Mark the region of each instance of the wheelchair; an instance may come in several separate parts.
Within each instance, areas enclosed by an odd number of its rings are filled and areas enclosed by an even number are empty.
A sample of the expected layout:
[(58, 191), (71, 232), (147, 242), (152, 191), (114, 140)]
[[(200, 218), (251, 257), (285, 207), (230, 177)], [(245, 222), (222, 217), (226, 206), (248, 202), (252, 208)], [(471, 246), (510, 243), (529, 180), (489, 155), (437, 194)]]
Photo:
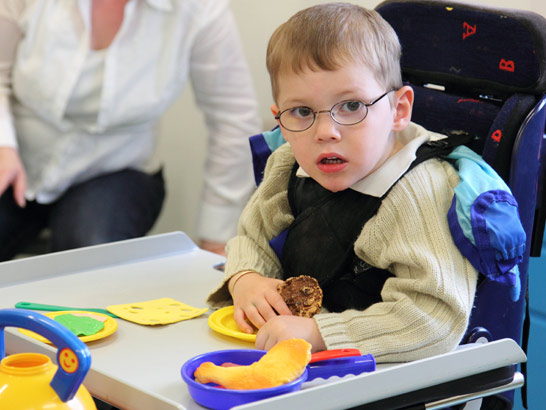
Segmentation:
[[(521, 283), (521, 294), (517, 301), (511, 300), (507, 287), (481, 276), (469, 327), (462, 343), (490, 341), (506, 338), (512, 338), (526, 350), (529, 332), (528, 295), (529, 258), (540, 256), (546, 215), (544, 181), (544, 146), (546, 111), (546, 18), (533, 12), (476, 5), (451, 1), (425, 0), (386, 0), (375, 8), (395, 28), (402, 46), (402, 68), (404, 81), (415, 89), (415, 99), (412, 120), (428, 129), (448, 135), (465, 133), (472, 137), (471, 148), (482, 156), (507, 183), (518, 203), (520, 218), (526, 233), (526, 247), (523, 259), (518, 265)], [(512, 409), (515, 391), (485, 398), (481, 408), (494, 409)], [(430, 398), (413, 399), (414, 404), (435, 399), (432, 390)], [(522, 402), (526, 406), (525, 385), (522, 390)], [(525, 376), (526, 367), (524, 362), (520, 369)]]

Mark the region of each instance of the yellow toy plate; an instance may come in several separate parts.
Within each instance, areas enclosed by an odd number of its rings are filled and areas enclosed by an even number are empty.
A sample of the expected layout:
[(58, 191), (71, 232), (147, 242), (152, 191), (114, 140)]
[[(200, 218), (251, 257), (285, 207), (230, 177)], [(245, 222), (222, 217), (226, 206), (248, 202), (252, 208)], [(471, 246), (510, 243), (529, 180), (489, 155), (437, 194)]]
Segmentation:
[(208, 311), (208, 308), (196, 308), (170, 298), (161, 298), (161, 299), (117, 305), (107, 306), (106, 309), (110, 312), (126, 320), (143, 325), (160, 325), (169, 324), (197, 317)]
[(250, 334), (242, 332), (237, 325), (233, 316), (234, 310), (234, 306), (228, 306), (220, 309), (211, 314), (208, 319), (208, 324), (210, 328), (219, 333), (222, 334), (246, 341), (255, 342), (256, 338), (256, 334)]
[[(59, 315), (68, 314), (72, 314), (78, 316), (87, 316), (104, 322), (104, 328), (98, 332), (92, 335), (77, 337), (83, 342), (88, 342), (98, 340), (106, 337), (112, 334), (117, 330), (118, 324), (115, 319), (107, 315), (101, 313), (81, 311), (56, 311), (54, 312), (39, 312), (42, 314), (52, 319)], [(19, 331), (24, 334), (42, 342), (52, 344), (49, 340), (38, 334), (29, 330), (20, 328)]]

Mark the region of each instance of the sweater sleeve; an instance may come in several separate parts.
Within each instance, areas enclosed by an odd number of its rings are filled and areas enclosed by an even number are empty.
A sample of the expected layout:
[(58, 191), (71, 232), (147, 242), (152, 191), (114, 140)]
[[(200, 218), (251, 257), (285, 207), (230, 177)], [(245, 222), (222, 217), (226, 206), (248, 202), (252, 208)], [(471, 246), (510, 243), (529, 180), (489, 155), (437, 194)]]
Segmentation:
[(17, 144), (10, 104), (11, 88), (11, 72), (15, 57), (17, 46), (22, 35), (21, 31), (17, 23), (17, 19), (22, 12), (23, 2), (4, 1), (0, 3), (0, 104), (0, 147), (9, 147), (16, 148)]
[(239, 222), (237, 235), (229, 241), (226, 248), (227, 258), (224, 278), (220, 286), (209, 295), (207, 302), (213, 309), (232, 304), (231, 296), (227, 289), (227, 281), (238, 272), (246, 270), (251, 270), (268, 277), (280, 277), (282, 270), (280, 262), (268, 242), (287, 228), (294, 219), (290, 209), (287, 196), (288, 183), (291, 171), (295, 161), (289, 145), (285, 144), (276, 150), (269, 159), (264, 174), (264, 179), (243, 210)]
[(199, 238), (220, 242), (225, 242), (236, 234), (237, 221), (244, 206), (255, 189), (248, 138), (262, 130), (254, 88), (235, 20), (227, 1), (212, 0), (214, 1), (198, 1), (207, 9), (200, 17), (202, 21), (202, 27), (195, 40), (190, 61), (190, 76), (195, 99), (203, 114), (207, 128), (207, 154), (204, 172), (202, 199), (198, 214), (197, 226)]
[(355, 253), (371, 265), (391, 271), (395, 275), (386, 281), (381, 294), (383, 300), (362, 311), (348, 310), (341, 313), (328, 313), (316, 315), (315, 319), (328, 349), (348, 347), (357, 347), (364, 353), (372, 353), (379, 362), (397, 362), (414, 360), (450, 351), (458, 345), (467, 327), (477, 282), (477, 272), (458, 250), (452, 239), (447, 222), (447, 214), (453, 195), (453, 189), (459, 181), (459, 177), (449, 163), (438, 160), (429, 160), (413, 169), (395, 185), (383, 202), (377, 213), (364, 227), (355, 244)]

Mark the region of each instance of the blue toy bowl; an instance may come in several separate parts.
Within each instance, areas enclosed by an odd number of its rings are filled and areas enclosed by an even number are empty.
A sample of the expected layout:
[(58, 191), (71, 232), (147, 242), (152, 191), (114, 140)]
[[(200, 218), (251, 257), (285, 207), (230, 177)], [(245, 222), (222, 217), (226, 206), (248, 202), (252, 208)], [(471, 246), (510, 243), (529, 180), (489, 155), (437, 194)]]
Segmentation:
[(202, 384), (195, 381), (194, 377), (194, 373), (201, 363), (206, 362), (211, 362), (218, 365), (228, 362), (243, 365), (249, 365), (259, 360), (267, 351), (247, 349), (239, 349), (235, 350), (225, 350), (207, 353), (191, 358), (182, 366), (181, 373), (183, 379), (186, 383), (191, 396), (197, 403), (208, 408), (216, 410), (226, 410), (236, 406), (290, 392), (300, 390), (303, 382), (307, 379), (308, 373), (306, 368), (303, 374), (292, 382), (279, 386), (265, 389), (247, 390), (236, 390), (219, 388), (212, 384)]

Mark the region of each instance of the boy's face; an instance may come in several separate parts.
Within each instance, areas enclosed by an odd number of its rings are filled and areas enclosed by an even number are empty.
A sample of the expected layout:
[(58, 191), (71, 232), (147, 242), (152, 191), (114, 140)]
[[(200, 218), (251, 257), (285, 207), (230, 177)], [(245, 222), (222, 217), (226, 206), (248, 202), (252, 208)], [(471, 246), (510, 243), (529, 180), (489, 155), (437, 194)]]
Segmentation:
[[(402, 89), (394, 93), (394, 107), (386, 96), (368, 108), (368, 113), (364, 120), (354, 125), (342, 125), (335, 122), (327, 112), (318, 113), (314, 123), (309, 129), (299, 132), (290, 131), (281, 126), (284, 138), (290, 143), (298, 164), (316, 181), (325, 188), (334, 192), (346, 189), (378, 168), (388, 158), (400, 148), (395, 140), (393, 131), (404, 129), (411, 113), (411, 100), (407, 121), (399, 122), (400, 110), (398, 103)], [(312, 71), (308, 68), (299, 74), (291, 73), (280, 75), (278, 79), (278, 104), (271, 107), (273, 114), (295, 107), (307, 107), (314, 111), (329, 110), (336, 104), (343, 101), (358, 101), (369, 103), (388, 91), (380, 86), (368, 68), (362, 64), (354, 62), (334, 71)], [(347, 103), (341, 108), (355, 109), (359, 104)], [(309, 109), (297, 110), (296, 114), (309, 112)]]

